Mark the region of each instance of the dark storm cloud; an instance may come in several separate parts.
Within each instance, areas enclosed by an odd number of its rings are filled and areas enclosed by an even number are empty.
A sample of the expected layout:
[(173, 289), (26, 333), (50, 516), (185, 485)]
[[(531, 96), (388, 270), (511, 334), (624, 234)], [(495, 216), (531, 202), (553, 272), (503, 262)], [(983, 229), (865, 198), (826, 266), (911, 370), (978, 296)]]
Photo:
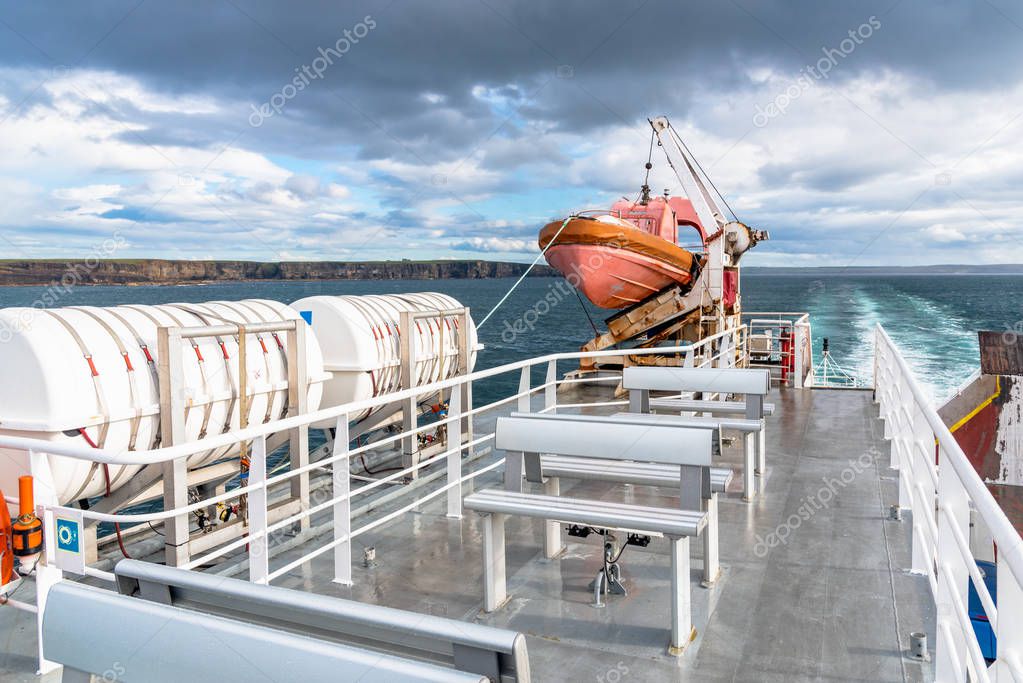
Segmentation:
[[(200, 146), (223, 137), (222, 128), (244, 129), (248, 103), (262, 104), (342, 35), (370, 15), (377, 26), (285, 107), (282, 114), (238, 142), (270, 152), (289, 150), (314, 156), (333, 145), (356, 145), (361, 159), (396, 158), (410, 163), (443, 161), (465, 155), (490, 134), (508, 135), (507, 126), (525, 118), (551, 122), (551, 129), (577, 132), (639, 122), (652, 111), (699, 118), (708, 103), (693, 99), (703, 90), (748, 87), (748, 71), (759, 66), (798, 72), (874, 15), (882, 27), (832, 78), (849, 78), (863, 69), (885, 66), (933, 80), (937, 87), (968, 90), (1016, 79), (1023, 42), (1023, 8), (1006, 3), (936, 3), (906, 0), (867, 2), (754, 2), (686, 3), (661, 1), (571, 2), (348, 2), (262, 3), (236, 1), (167, 3), (50, 4), (5, 2), (1, 14), (0, 64), (52, 68), (79, 66), (110, 70), (139, 79), (149, 88), (168, 93), (205, 93), (240, 103), (238, 110), (206, 122), (214, 131), (189, 131), (168, 122), (153, 121), (148, 135), (161, 142)], [(476, 86), (487, 88), (485, 98), (472, 95)], [(425, 92), (437, 96), (437, 103), (422, 99)]]

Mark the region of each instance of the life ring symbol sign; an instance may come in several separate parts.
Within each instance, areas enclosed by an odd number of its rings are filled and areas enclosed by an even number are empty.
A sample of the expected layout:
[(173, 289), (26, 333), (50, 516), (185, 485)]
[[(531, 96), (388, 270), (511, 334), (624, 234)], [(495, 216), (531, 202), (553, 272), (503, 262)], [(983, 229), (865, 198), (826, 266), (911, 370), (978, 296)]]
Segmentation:
[(79, 553), (79, 526), (77, 521), (68, 519), (58, 518), (56, 521), (56, 530), (57, 546), (59, 550), (72, 553)]

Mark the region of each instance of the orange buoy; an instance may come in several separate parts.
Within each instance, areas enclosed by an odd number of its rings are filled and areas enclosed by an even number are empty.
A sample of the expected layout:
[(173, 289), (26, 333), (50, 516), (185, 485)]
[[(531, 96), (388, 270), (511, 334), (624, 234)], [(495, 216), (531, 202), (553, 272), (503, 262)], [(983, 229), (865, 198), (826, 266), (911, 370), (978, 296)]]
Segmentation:
[(12, 580), (14, 559), (12, 539), (12, 523), (8, 508), (6, 503), (3, 499), (2, 491), (0, 491), (0, 586), (7, 584)]
[(19, 515), (12, 526), (12, 532), (13, 554), (19, 557), (29, 557), (39, 554), (42, 549), (42, 524), (36, 515), (34, 509), (34, 499), (33, 480), (31, 476), (26, 475), (19, 477)]

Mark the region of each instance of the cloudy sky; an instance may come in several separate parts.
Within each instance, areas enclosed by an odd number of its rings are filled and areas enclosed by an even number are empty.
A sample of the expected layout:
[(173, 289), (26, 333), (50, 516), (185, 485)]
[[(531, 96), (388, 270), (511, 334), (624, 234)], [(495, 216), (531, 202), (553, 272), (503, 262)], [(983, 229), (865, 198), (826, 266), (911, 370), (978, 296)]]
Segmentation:
[[(107, 250), (117, 235), (115, 257), (292, 259), (483, 258), (525, 261), (536, 255), (535, 234), (545, 222), (574, 210), (606, 207), (618, 196), (637, 193), (648, 149), (648, 116), (668, 115), (742, 220), (772, 234), (749, 258), (749, 265), (838, 265), (1023, 262), (1020, 182), (1023, 178), (1023, 6), (1008, 0), (842, 2), (641, 0), (530, 2), (499, 0), (268, 3), (232, 0), (172, 3), (132, 0), (123, 3), (0, 3), (0, 245), (7, 258), (68, 258)], [(680, 189), (661, 157), (654, 156), (653, 189)]]

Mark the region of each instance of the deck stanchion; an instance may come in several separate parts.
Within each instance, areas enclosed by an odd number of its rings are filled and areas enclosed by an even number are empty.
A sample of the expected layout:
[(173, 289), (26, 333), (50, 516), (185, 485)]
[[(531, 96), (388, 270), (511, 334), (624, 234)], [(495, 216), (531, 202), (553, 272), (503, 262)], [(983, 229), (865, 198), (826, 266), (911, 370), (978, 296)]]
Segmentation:
[[(306, 351), (307, 324), (302, 320), (296, 320), (293, 329), (287, 329), (288, 397), (288, 417), (308, 413), (308, 379)], [(290, 469), (299, 469), (309, 463), (309, 425), (302, 425), (290, 430), (289, 441)], [(299, 501), (303, 510), (308, 509), (310, 500), (310, 480), (308, 470), (291, 479), (291, 497)], [(296, 524), (296, 530), (303, 531), (310, 527), (310, 518), (306, 516), (301, 518)]]
[(334, 553), (334, 582), (344, 585), (352, 585), (351, 528), (349, 431), (349, 419), (346, 413), (336, 419), (332, 451), (333, 462), (332, 471), (333, 523)]
[(33, 486), (37, 517), (43, 522), (44, 536), (44, 555), (38, 562), (35, 569), (36, 599), (36, 621), (38, 660), (39, 664), (38, 675), (44, 675), (58, 669), (60, 665), (44, 658), (42, 626), (47, 597), (51, 588), (63, 579), (63, 571), (52, 563), (56, 549), (55, 537), (56, 519), (50, 506), (56, 506), (58, 502), (48, 455), (34, 451), (29, 451), (30, 470), (33, 478)]
[[(458, 341), (459, 366), (458, 373), (466, 375), (470, 374), (471, 349), (470, 328), (472, 321), (469, 307), (464, 307), (458, 315), (459, 324), (457, 337)], [(471, 379), (463, 384), (461, 394), (461, 406), (462, 424), (461, 429), (465, 442), (471, 444), (474, 440), (474, 432), (472, 411), (473, 407), (473, 387)], [(474, 452), (474, 446), (469, 446), (466, 455), (471, 457)]]
[[(950, 680), (966, 680), (966, 664), (968, 655), (966, 637), (974, 638), (973, 634), (964, 634), (960, 620), (967, 615), (956, 615), (957, 608), (966, 601), (961, 597), (967, 595), (969, 575), (962, 558), (953, 526), (957, 527), (962, 537), (969, 538), (969, 499), (953, 468), (949, 466), (939, 468), (939, 482), (938, 491), (940, 503), (937, 518), (937, 533), (935, 557), (939, 558), (937, 570), (937, 591), (934, 595), (938, 627), (942, 628), (946, 623), (953, 636), (954, 651), (950, 652), (948, 648), (937, 648), (935, 667), (935, 679), (939, 681)], [(1000, 602), (999, 613), (1004, 614)]]
[[(561, 535), (561, 525), (558, 521), (550, 520), (544, 520), (544, 550), (546, 559), (554, 559), (561, 555), (565, 549)], [(545, 383), (544, 400), (544, 413), (555, 414), (557, 407), (557, 360), (548, 361)], [(548, 477), (543, 484), (544, 495), (560, 496), (560, 480), (555, 477)]]
[(556, 413), (557, 399), (557, 359), (548, 362), (545, 384), (544, 401), (544, 411), (552, 414)]
[(247, 494), (248, 501), (249, 551), (249, 578), (252, 583), (268, 584), (269, 567), (269, 537), (267, 532), (268, 520), (268, 510), (266, 454), (267, 447), (265, 435), (253, 439), (248, 477), (248, 485), (256, 487)]
[[(523, 463), (524, 458), (522, 452), (507, 452), (505, 466), (505, 485), (508, 490), (522, 491)], [(530, 372), (531, 366), (527, 365), (521, 369), (518, 391), (517, 411), (526, 413), (531, 412), (530, 390), (531, 384)]]
[(531, 412), (531, 375), (530, 377), (531, 366), (527, 365), (520, 370), (520, 378), (518, 391), (517, 408), (518, 412)]
[[(158, 327), (158, 367), (161, 431), (161, 447), (180, 445), (185, 439), (184, 382), (183, 362), (181, 353), (182, 337), (180, 328)], [(188, 505), (187, 481), (187, 458), (176, 458), (161, 464), (164, 510), (182, 509)], [(182, 566), (189, 561), (189, 539), (188, 516), (183, 514), (165, 521), (164, 525), (166, 562), (168, 566)]]
[[(400, 353), (400, 388), (406, 390), (416, 387), (417, 363), (412, 312), (401, 310), (398, 329)], [(402, 432), (409, 435), (402, 440), (402, 469), (413, 468), (407, 478), (416, 479), (419, 475), (418, 471), (419, 453), (417, 438), (413, 431), (418, 427), (418, 405), (415, 395), (402, 401)]]
[(997, 559), (998, 611), (999, 616), (996, 633), (997, 641), (997, 659), (994, 672), (996, 682), (1023, 680), (1023, 587), (1013, 574), (1004, 554), (1000, 553)]
[(452, 385), (448, 405), (448, 416), (451, 421), (448, 424), (447, 455), (446, 459), (448, 488), (447, 493), (447, 518), (462, 519), (462, 487), (460, 482), (462, 475), (461, 463), (463, 438), (461, 428), (461, 407), (462, 384)]

